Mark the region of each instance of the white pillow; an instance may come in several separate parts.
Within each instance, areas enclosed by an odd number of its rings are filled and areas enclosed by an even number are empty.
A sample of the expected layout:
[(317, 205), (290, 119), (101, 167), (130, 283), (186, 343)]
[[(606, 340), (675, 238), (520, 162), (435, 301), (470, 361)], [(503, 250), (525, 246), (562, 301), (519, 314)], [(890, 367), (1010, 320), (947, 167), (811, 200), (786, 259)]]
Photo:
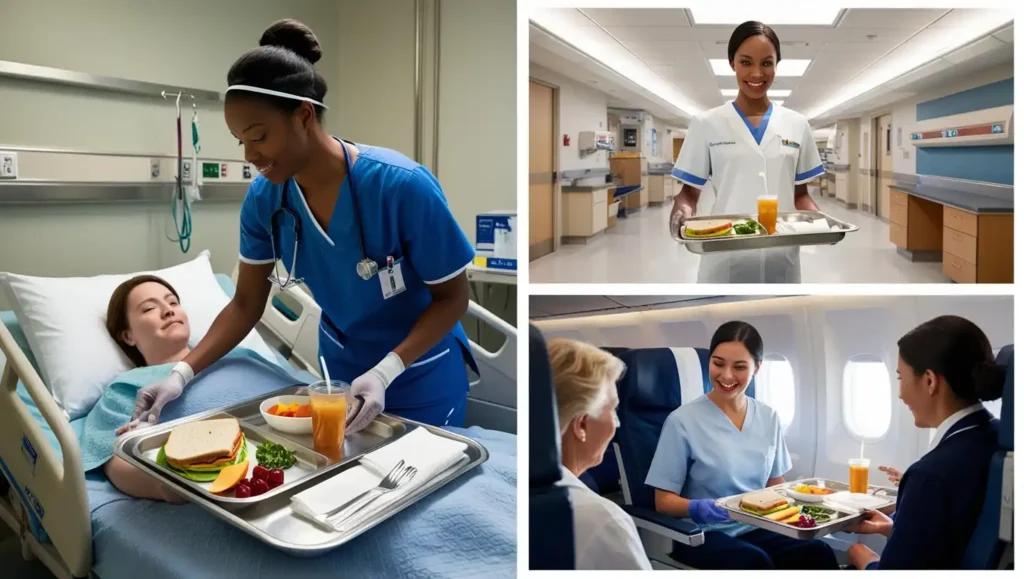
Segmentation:
[[(50, 278), (26, 276), (0, 272), (0, 284), (15, 312), (38, 364), (44, 380), (57, 402), (72, 420), (84, 416), (101, 397), (107, 385), (119, 374), (131, 369), (133, 365), (110, 336), (105, 327), (107, 306), (113, 292), (120, 283), (140, 274), (153, 274), (167, 281), (178, 293), (190, 320), (191, 332), (190, 344), (194, 346), (209, 330), (217, 316), (230, 300), (218, 284), (210, 263), (210, 251), (204, 251), (195, 260), (163, 270), (122, 275), (106, 275), (84, 278)], [(254, 351), (272, 363), (277, 364), (273, 352), (254, 329), (240, 345)]]

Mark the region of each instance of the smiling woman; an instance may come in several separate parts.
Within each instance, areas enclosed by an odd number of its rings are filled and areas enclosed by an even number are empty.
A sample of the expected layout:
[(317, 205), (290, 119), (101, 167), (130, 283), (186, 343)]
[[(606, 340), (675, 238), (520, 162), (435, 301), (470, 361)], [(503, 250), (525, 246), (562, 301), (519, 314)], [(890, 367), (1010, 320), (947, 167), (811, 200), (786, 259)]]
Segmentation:
[[(769, 98), (769, 91), (775, 79), (777, 65), (782, 59), (780, 39), (772, 28), (760, 22), (750, 21), (742, 24), (733, 31), (728, 44), (728, 59), (736, 79), (738, 95), (734, 101), (705, 112), (693, 121), (671, 175), (683, 183), (682, 193), (676, 197), (670, 217), (670, 234), (677, 235), (684, 220), (696, 216), (701, 190), (710, 181), (717, 194), (708, 215), (717, 216), (752, 213), (759, 210), (759, 198), (774, 198), (776, 214), (802, 210), (818, 211), (818, 207), (808, 192), (806, 184), (825, 172), (807, 118), (794, 111), (783, 108)], [(780, 247), (739, 252), (726, 252), (702, 256), (697, 281), (719, 283), (800, 282), (799, 247)]]

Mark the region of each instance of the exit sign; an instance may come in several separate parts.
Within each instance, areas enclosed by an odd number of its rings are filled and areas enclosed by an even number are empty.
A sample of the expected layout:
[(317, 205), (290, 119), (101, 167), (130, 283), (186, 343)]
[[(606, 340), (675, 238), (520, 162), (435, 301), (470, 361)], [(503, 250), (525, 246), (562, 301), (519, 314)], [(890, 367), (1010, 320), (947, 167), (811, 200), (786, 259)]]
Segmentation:
[(203, 163), (202, 169), (202, 173), (204, 178), (219, 178), (221, 175), (221, 169), (220, 164), (216, 163)]

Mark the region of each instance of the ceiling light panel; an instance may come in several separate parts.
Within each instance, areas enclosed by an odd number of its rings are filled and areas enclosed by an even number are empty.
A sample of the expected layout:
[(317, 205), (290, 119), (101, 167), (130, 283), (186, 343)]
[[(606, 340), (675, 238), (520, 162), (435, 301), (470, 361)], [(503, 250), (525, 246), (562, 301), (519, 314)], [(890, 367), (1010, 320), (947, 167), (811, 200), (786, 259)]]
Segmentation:
[[(812, 61), (808, 59), (786, 59), (777, 63), (776, 68), (776, 77), (801, 77), (806, 71)], [(715, 75), (718, 76), (734, 76), (735, 74), (730, 65), (728, 59), (709, 59), (710, 64)]]
[(773, 2), (770, 7), (752, 7), (739, 10), (729, 3), (723, 3), (688, 8), (696, 25), (737, 25), (750, 20), (760, 21), (771, 26), (792, 25), (804, 25), (831, 26), (837, 21), (842, 9), (817, 6), (802, 3), (789, 6), (779, 6)]

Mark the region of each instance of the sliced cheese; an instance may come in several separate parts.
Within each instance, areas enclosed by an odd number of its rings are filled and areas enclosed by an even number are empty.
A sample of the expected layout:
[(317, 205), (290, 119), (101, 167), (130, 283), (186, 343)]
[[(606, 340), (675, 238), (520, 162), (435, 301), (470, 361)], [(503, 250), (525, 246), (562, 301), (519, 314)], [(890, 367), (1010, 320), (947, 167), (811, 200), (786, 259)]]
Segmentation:
[(800, 520), (801, 515), (802, 514), (798, 513), (780, 522), (787, 524), (791, 524), (796, 522)]

